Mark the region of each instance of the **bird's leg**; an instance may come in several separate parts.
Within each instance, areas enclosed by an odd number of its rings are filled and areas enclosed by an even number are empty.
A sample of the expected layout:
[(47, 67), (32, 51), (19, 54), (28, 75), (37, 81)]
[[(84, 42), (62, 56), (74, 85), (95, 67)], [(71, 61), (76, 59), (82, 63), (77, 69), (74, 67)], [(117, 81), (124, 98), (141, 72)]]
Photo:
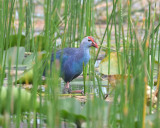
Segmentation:
[(65, 88), (69, 88), (69, 82), (67, 82), (65, 86)]
[(68, 93), (73, 93), (71, 94), (75, 93), (79, 93), (84, 94), (84, 91), (82, 90), (76, 90), (72, 91), (69, 87), (69, 82), (67, 82), (65, 86), (65, 88), (66, 88)]
[(63, 90), (63, 94), (66, 94), (71, 93), (71, 89), (69, 87), (69, 82), (67, 82)]
[(76, 90), (72, 91), (69, 87), (69, 82), (67, 82), (63, 90), (63, 94), (74, 93), (79, 93), (84, 94), (84, 91), (82, 90)]

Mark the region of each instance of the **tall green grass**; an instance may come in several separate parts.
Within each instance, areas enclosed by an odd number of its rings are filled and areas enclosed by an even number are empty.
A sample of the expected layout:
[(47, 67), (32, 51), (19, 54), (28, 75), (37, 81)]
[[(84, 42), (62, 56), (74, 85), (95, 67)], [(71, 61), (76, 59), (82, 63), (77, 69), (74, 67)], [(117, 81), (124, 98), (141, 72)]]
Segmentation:
[[(1, 90), (4, 85), (5, 71), (8, 67), (7, 82), (7, 95), (6, 100), (7, 102), (5, 110), (0, 103), (0, 115), (4, 120), (0, 125), (5, 128), (13, 126), (19, 127), (23, 123), (29, 127), (42, 127), (46, 124), (46, 127), (55, 128), (60, 127), (64, 121), (73, 127), (74, 127), (71, 122), (74, 122), (79, 128), (82, 121), (82, 117), (85, 116), (84, 126), (88, 128), (107, 127), (120, 127), (124, 128), (133, 127), (147, 127), (145, 120), (153, 111), (156, 111), (154, 118), (150, 119), (156, 128), (159, 126), (159, 92), (158, 95), (158, 101), (156, 104), (156, 110), (152, 105), (152, 94), (149, 107), (147, 107), (146, 91), (148, 84), (153, 90), (154, 86), (154, 80), (159, 81), (159, 61), (160, 39), (159, 32), (160, 20), (156, 21), (156, 11), (151, 9), (151, 2), (148, 6), (149, 9), (145, 12), (144, 23), (140, 28), (138, 25), (138, 19), (132, 19), (132, 0), (127, 0), (127, 6), (124, 10), (124, 4), (122, 0), (118, 1), (119, 0), (112, 1), (112, 10), (110, 15), (109, 12), (109, 2), (111, 1), (106, 0), (106, 26), (104, 34), (100, 37), (99, 47), (98, 51), (92, 50), (92, 57), (88, 65), (83, 68), (83, 75), (84, 91), (86, 95), (87, 101), (85, 105), (81, 105), (82, 114), (81, 112), (79, 117), (72, 113), (74, 110), (78, 111), (76, 107), (77, 103), (73, 102), (72, 107), (67, 112), (61, 111), (61, 98), (60, 94), (61, 86), (61, 82), (59, 78), (59, 71), (56, 67), (57, 65), (55, 61), (53, 68), (48, 75), (47, 73), (46, 84), (47, 86), (44, 92), (39, 92), (39, 88), (43, 83), (41, 79), (43, 66), (42, 65), (42, 56), (39, 55), (40, 51), (40, 41), (34, 39), (34, 10), (36, 7), (32, 1), (14, 0), (0, 0), (0, 84), (0, 97), (1, 95)], [(43, 2), (45, 27), (41, 35), (44, 38), (41, 40), (44, 45), (44, 49), (47, 53), (47, 58), (50, 58), (52, 52), (56, 53), (59, 48), (72, 47), (79, 47), (82, 38), (90, 35), (96, 38), (95, 7), (95, 0), (45, 0)], [(33, 78), (32, 89), (30, 90), (31, 96), (29, 103), (29, 110), (23, 112), (21, 101), (23, 98), (21, 89), (22, 85), (17, 85), (18, 73), (18, 58), (16, 61), (16, 74), (14, 79), (10, 74), (13, 66), (11, 60), (9, 62), (5, 61), (7, 54), (4, 55), (4, 50), (12, 47), (10, 37), (13, 33), (16, 11), (18, 11), (18, 17), (19, 23), (17, 31), (17, 45), (18, 50), (21, 45), (22, 32), (25, 32), (25, 49), (28, 51), (32, 51), (35, 56), (33, 71)], [(113, 65), (110, 65), (111, 44), (115, 44), (118, 60), (118, 73), (121, 74), (121, 78), (117, 83), (114, 92), (111, 96), (114, 101), (110, 104), (104, 101), (104, 95), (101, 89), (102, 79), (101, 81), (100, 76), (95, 73), (94, 65), (100, 53), (102, 46), (107, 48), (107, 56), (109, 56), (108, 74), (110, 74), (110, 69)], [(18, 99), (14, 101), (12, 91), (14, 84), (18, 89)], [(158, 50), (158, 68), (155, 72), (155, 57), (157, 48)], [(56, 41), (57, 38), (61, 38), (61, 42), (60, 46), (57, 46)], [(45, 57), (47, 66), (50, 70), (50, 62)], [(16, 103), (16, 110), (14, 113), (13, 111), (14, 102)], [(112, 36), (114, 36), (114, 42), (110, 41)], [(139, 32), (140, 30), (144, 30), (144, 35)], [(94, 82), (92, 83), (87, 84), (90, 79)], [(94, 90), (98, 88), (98, 93), (96, 94)], [(17, 49), (17, 58), (20, 53)], [(155, 79), (154, 73), (158, 74)], [(93, 93), (95, 94), (92, 96), (88, 94)], [(103, 44), (105, 39), (107, 44)], [(127, 17), (123, 16), (127, 13)], [(92, 86), (92, 91), (89, 87)], [(66, 102), (66, 109), (68, 106)], [(38, 125), (38, 119), (40, 122)]]

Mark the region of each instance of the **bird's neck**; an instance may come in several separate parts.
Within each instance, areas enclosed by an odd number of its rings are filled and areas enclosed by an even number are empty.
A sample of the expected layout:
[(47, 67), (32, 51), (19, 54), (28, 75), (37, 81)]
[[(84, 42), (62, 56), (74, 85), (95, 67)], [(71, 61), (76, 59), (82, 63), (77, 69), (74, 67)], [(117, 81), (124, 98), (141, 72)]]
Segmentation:
[(83, 47), (82, 49), (80, 46), (80, 50), (83, 55), (83, 58), (82, 56), (84, 64), (86, 65), (88, 62), (90, 58), (90, 52), (89, 48)]
[(80, 52), (81, 50), (84, 54), (85, 55), (89, 55), (89, 50), (90, 52), (89, 47), (80, 47)]

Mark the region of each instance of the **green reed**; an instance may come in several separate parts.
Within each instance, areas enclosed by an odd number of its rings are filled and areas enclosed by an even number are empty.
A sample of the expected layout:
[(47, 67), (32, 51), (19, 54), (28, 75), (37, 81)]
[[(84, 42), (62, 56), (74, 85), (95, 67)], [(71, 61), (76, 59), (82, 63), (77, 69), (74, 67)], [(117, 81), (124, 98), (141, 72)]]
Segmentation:
[[(55, 57), (56, 52), (59, 48), (72, 47), (78, 47), (83, 37), (91, 35), (96, 38), (95, 25), (96, 27), (95, 16), (96, 11), (94, 9), (95, 5), (94, 0), (69, 0), (45, 0), (43, 5), (44, 9), (44, 17), (45, 25), (44, 30), (41, 35), (45, 37), (44, 38), (41, 43), (45, 43), (45, 50), (48, 56), (44, 59), (48, 68), (46, 82), (47, 87), (46, 87), (44, 92), (39, 92), (39, 89), (43, 83), (41, 79), (42, 73), (42, 57), (37, 53), (41, 52), (39, 48), (39, 41), (33, 39), (30, 43), (30, 39), (34, 37), (34, 11), (35, 5), (30, 1), (25, 1), (21, 0), (17, 1), (13, 0), (0, 1), (0, 54), (0, 94), (4, 81), (6, 65), (8, 63), (7, 99), (6, 97), (7, 105), (4, 111), (0, 104), (0, 116), (4, 116), (5, 122), (1, 125), (4, 127), (11, 127), (12, 122), (16, 127), (20, 127), (24, 117), (26, 117), (25, 121), (28, 127), (38, 127), (37, 121), (40, 120), (39, 128), (46, 124), (46, 127), (55, 128), (60, 127), (63, 121), (69, 122), (73, 121), (77, 124), (80, 124), (73, 115), (67, 118), (61, 117), (60, 104), (61, 82), (59, 78), (59, 71), (56, 62), (53, 63), (53, 67), (51, 71), (49, 70), (51, 65), (48, 58), (50, 58), (53, 51)], [(123, 9), (123, 0), (117, 0), (112, 3), (113, 8), (111, 14), (109, 14), (109, 2), (111, 1), (106, 0), (106, 28), (104, 33), (100, 39), (100, 47), (97, 52), (91, 48), (92, 56), (90, 62), (83, 70), (84, 90), (87, 98), (85, 116), (86, 117), (85, 124), (87, 128), (108, 127), (120, 127), (124, 128), (145, 127), (145, 120), (147, 116), (154, 109), (152, 105), (152, 98), (149, 107), (149, 112), (147, 112), (146, 102), (146, 88), (148, 84), (152, 89), (154, 85), (155, 51), (158, 47), (158, 64), (159, 64), (160, 38), (158, 33), (160, 22), (156, 20), (156, 14), (151, 12), (151, 3), (149, 3), (149, 9), (145, 14), (144, 26), (140, 28), (138, 26), (138, 21), (132, 19), (132, 0), (127, 0), (127, 10)], [(6, 53), (3, 57), (4, 48), (11, 48), (10, 35), (15, 34), (13, 33), (16, 8), (18, 12), (19, 23), (17, 33), (18, 36), (17, 45), (18, 50), (21, 45), (21, 38), (22, 32), (25, 32), (25, 48), (30, 51), (32, 49), (35, 59), (33, 70), (33, 78), (32, 89), (30, 90), (31, 98), (29, 105), (30, 109), (26, 113), (21, 112), (22, 108), (21, 103), (21, 87), (18, 87), (18, 100), (14, 101), (12, 98), (12, 89), (14, 84), (17, 85), (17, 83), (12, 83), (18, 79), (18, 58), (16, 61), (16, 75), (14, 79), (10, 74), (13, 65), (11, 61), (3, 63), (3, 58), (5, 61)], [(99, 54), (105, 38), (107, 38), (106, 46), (108, 49), (106, 53), (109, 57), (108, 74), (110, 74), (110, 69), (113, 65), (110, 65), (111, 44), (115, 43), (118, 60), (118, 72), (121, 76), (121, 78), (117, 83), (113, 94), (110, 95), (113, 97), (113, 101), (110, 105), (104, 101), (104, 96), (101, 89), (102, 81), (99, 75), (96, 74), (94, 67), (95, 60), (97, 60)], [(56, 47), (56, 39), (61, 37), (61, 42), (60, 46)], [(155, 127), (159, 127), (159, 118), (156, 114), (156, 119)], [(93, 81), (93, 85), (92, 90), (88, 88), (92, 85), (86, 81), (91, 80)], [(159, 93), (156, 112), (159, 114)], [(13, 113), (13, 102), (16, 102), (16, 112)], [(144, 36), (139, 34), (138, 28), (142, 30), (144, 29)], [(113, 31), (114, 33), (114, 43), (111, 39)], [(89, 94), (94, 91), (93, 100)], [(159, 76), (159, 65), (156, 72)], [(98, 88), (98, 92), (96, 95), (94, 90)], [(124, 17), (123, 13), (127, 13), (127, 17)], [(18, 57), (19, 51), (17, 50), (16, 56)], [(72, 107), (71, 112), (76, 108)], [(39, 99), (39, 104), (37, 104), (37, 99)], [(123, 50), (119, 51), (122, 46)], [(154, 25), (158, 22), (158, 26)], [(30, 124), (32, 120), (34, 124)], [(77, 103), (73, 103), (74, 106)]]

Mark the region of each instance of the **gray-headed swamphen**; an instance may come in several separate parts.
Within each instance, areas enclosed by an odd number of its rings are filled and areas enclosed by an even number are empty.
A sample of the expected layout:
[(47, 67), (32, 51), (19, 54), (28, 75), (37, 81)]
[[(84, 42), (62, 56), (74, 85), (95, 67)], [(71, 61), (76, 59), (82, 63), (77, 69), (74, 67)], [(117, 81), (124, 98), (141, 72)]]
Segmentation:
[[(60, 75), (66, 83), (66, 84), (63, 90), (63, 93), (72, 93), (71, 89), (69, 87), (69, 82), (76, 78), (77, 77), (82, 73), (83, 69), (83, 62), (85, 66), (88, 62), (90, 58), (90, 54), (89, 50), (92, 46), (96, 48), (98, 48), (98, 46), (93, 37), (89, 36), (86, 36), (82, 41), (79, 48), (65, 48), (56, 52), (56, 60), (60, 61), (61, 66), (60, 67)], [(54, 53), (52, 53), (51, 60), (51, 64), (53, 63), (54, 59)], [(82, 93), (81, 92), (77, 90), (78, 93)], [(76, 92), (75, 90), (74, 92)]]

